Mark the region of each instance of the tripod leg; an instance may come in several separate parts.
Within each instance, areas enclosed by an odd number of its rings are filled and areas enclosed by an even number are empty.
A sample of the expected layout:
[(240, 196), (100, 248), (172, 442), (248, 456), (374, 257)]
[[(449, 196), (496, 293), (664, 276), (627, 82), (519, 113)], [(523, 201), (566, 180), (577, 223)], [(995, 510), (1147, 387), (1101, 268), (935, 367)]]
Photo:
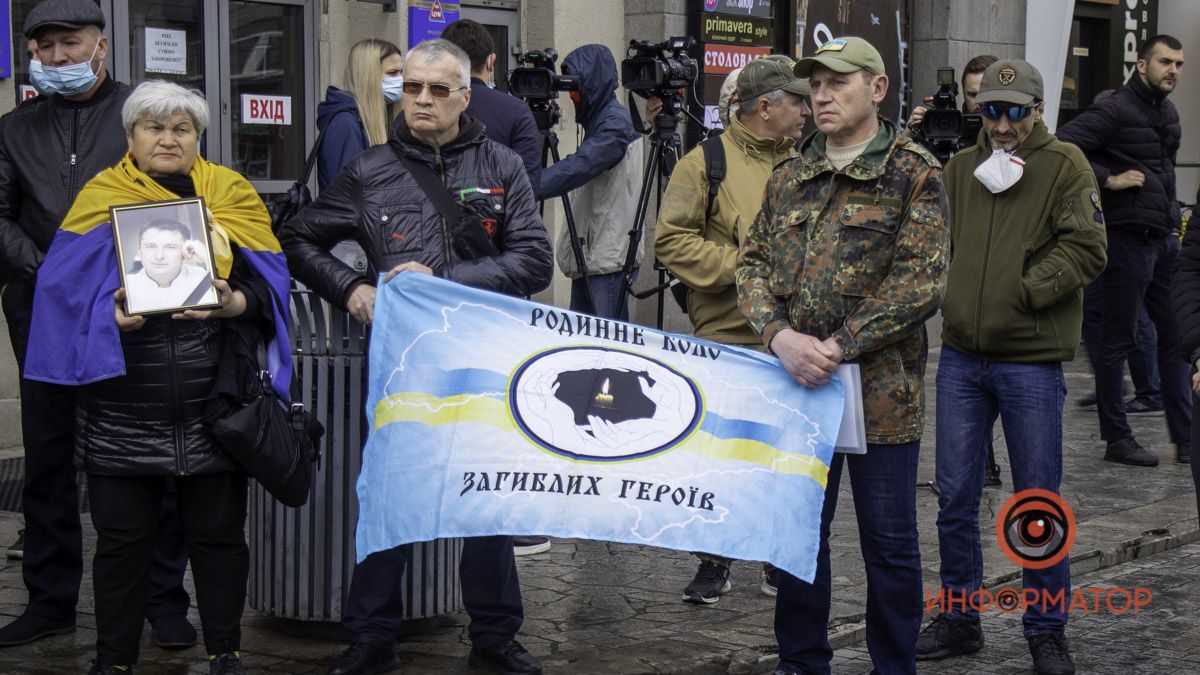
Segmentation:
[(656, 137), (652, 143), (652, 152), (644, 172), (642, 185), (638, 199), (634, 223), (629, 232), (629, 242), (623, 267), (620, 285), (615, 300), (613, 310), (613, 316), (619, 316), (619, 310), (632, 286), (632, 271), (636, 261), (637, 249), (640, 242), (648, 209), (650, 194), (655, 183), (653, 179), (660, 164), (663, 145), (660, 137)]
[[(597, 316), (597, 308), (593, 298), (586, 261), (571, 207), (568, 194), (563, 194), (561, 198), (564, 210), (566, 226), (573, 256), (583, 281), (585, 308), (586, 313)], [(555, 163), (559, 162), (559, 154), (557, 148), (557, 139), (551, 131), (544, 134), (543, 154), (548, 150)]]

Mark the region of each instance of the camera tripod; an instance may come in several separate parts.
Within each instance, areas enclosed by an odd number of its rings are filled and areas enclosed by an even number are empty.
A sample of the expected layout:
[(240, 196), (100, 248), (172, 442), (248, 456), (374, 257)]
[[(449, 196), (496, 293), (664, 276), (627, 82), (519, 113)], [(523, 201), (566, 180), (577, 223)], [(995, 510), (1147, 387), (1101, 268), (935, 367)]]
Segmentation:
[(675, 280), (667, 280), (667, 270), (656, 262), (655, 267), (659, 275), (659, 285), (640, 293), (632, 291), (633, 275), (639, 245), (644, 232), (651, 192), (655, 193), (658, 200), (657, 204), (661, 207), (662, 181), (663, 177), (670, 174), (681, 155), (680, 139), (677, 132), (678, 118), (666, 110), (680, 110), (681, 106), (664, 98), (663, 110), (655, 118), (651, 146), (651, 153), (644, 171), (633, 224), (629, 232), (629, 241), (621, 273), (621, 281), (613, 309), (613, 316), (619, 316), (618, 312), (627, 293), (638, 299), (643, 299), (659, 293), (656, 327), (661, 329), (664, 321), (664, 308), (662, 294)]
[[(541, 165), (544, 170), (548, 165), (547, 159), (551, 158), (555, 164), (561, 160), (558, 150), (558, 136), (554, 129), (561, 116), (561, 112), (556, 101), (528, 101), (542, 140)], [(572, 253), (583, 282), (585, 312), (592, 315), (598, 315), (588, 278), (588, 271), (581, 240), (578, 234), (568, 194), (565, 193), (561, 196)], [(539, 205), (544, 208), (544, 201)]]

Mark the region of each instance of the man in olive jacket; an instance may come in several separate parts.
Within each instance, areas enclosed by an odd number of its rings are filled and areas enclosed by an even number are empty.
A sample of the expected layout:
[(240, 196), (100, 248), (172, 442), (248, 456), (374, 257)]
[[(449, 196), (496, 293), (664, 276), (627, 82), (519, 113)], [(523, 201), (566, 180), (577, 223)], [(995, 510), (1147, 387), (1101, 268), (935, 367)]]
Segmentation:
[[(792, 154), (797, 136), (811, 113), (804, 97), (810, 93), (807, 81), (793, 74), (794, 63), (786, 56), (778, 55), (753, 61), (744, 68), (736, 83), (740, 107), (731, 117), (726, 132), (712, 141), (722, 145), (726, 174), (715, 194), (711, 196), (704, 147), (697, 146), (680, 160), (665, 191), (656, 229), (655, 256), (688, 287), (687, 311), (697, 337), (727, 344), (760, 346), (759, 338), (740, 311), (733, 277), (738, 248), (761, 206), (763, 190), (775, 164)], [(701, 561), (693, 581), (685, 588), (683, 600), (695, 604), (714, 604), (729, 589), (730, 559), (698, 552)], [(769, 595), (775, 595), (777, 571), (768, 564), (762, 590)]]
[[(1062, 412), (1066, 389), (1061, 363), (1073, 359), (1081, 338), (1082, 287), (1099, 274), (1105, 263), (1105, 233), (1095, 177), (1080, 149), (1055, 139), (1043, 123), (1043, 82), (1036, 68), (1022, 60), (998, 61), (985, 71), (978, 97), (984, 128), (975, 146), (956, 155), (946, 166), (945, 178), (951, 211), (952, 251), (943, 312), (943, 345), (937, 375), (936, 475), (939, 492), (938, 531), (944, 604), (940, 615), (923, 630), (917, 646), (918, 659), (934, 659), (981, 650), (984, 642), (977, 609), (954, 602), (980, 589), (983, 575), (978, 517), (988, 441), (997, 413), (1003, 422), (1015, 492), (1037, 487), (1058, 494), (1062, 471)], [(1075, 673), (1065, 639), (1066, 601), (1029, 604), (1024, 615), (1024, 629), (1038, 674)], [(1069, 566), (1064, 557), (1045, 569), (1024, 569), (1024, 588), (1042, 598), (1063, 592), (1070, 598)], [(1013, 550), (1035, 555), (1016, 542)]]

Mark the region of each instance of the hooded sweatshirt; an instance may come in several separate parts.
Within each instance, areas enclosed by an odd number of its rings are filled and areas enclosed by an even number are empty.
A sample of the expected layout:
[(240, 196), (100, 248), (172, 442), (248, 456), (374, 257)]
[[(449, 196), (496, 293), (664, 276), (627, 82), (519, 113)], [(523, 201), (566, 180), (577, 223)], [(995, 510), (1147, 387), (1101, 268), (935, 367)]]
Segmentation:
[[(578, 234), (581, 239), (589, 274), (606, 274), (620, 271), (624, 262), (641, 182), (641, 135), (634, 129), (629, 112), (616, 100), (617, 78), (616, 63), (610, 50), (602, 45), (583, 45), (568, 54), (562, 65), (563, 73), (579, 75), (581, 80), (580, 103), (576, 105), (576, 120), (584, 129), (584, 139), (577, 151), (546, 168), (541, 173), (538, 198), (547, 199), (569, 193)], [(580, 277), (564, 224), (560, 229), (556, 249), (559, 266), (569, 278)], [(639, 241), (636, 260), (641, 261), (641, 245)]]
[(322, 135), (318, 155), (318, 188), (322, 191), (326, 189), (350, 160), (370, 145), (359, 114), (356, 102), (349, 92), (330, 86), (327, 90), (326, 99), (317, 105), (317, 128)]

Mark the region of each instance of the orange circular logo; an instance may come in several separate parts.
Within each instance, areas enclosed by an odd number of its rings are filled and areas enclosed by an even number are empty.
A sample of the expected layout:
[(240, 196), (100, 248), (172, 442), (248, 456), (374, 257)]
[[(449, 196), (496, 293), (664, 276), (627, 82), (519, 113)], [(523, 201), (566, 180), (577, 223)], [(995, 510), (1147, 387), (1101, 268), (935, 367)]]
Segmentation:
[(1072, 510), (1062, 497), (1046, 489), (1034, 488), (1016, 493), (1005, 502), (997, 517), (996, 534), (1001, 549), (1008, 558), (1021, 567), (1028, 569), (1044, 569), (1059, 563), (1068, 555), (1074, 543), (1076, 534), (1076, 522)]

